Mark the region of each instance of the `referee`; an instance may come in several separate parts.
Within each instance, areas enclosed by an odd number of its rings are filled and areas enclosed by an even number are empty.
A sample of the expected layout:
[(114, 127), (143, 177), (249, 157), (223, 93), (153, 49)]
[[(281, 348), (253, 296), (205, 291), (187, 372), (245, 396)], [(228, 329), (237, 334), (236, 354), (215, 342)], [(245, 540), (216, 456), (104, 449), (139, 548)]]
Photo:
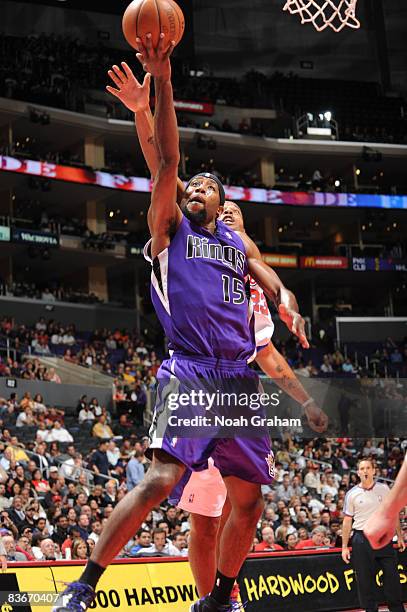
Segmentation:
[[(350, 560), (350, 551), (348, 547), (350, 534), (353, 526), (352, 551), (352, 559), (354, 568), (356, 572), (360, 606), (368, 612), (378, 612), (378, 603), (375, 598), (376, 592), (376, 583), (375, 578), (378, 564), (383, 571), (383, 579), (384, 597), (391, 612), (405, 612), (403, 601), (395, 551), (392, 542), (381, 548), (374, 550), (363, 533), (364, 526), (368, 519), (377, 509), (390, 491), (388, 485), (374, 481), (375, 468), (372, 459), (361, 459), (358, 463), (358, 475), (361, 482), (346, 494), (344, 506), (344, 517), (342, 529), (342, 558), (347, 565)], [(405, 547), (403, 540), (399, 518), (396, 527), (399, 551), (403, 551)]]

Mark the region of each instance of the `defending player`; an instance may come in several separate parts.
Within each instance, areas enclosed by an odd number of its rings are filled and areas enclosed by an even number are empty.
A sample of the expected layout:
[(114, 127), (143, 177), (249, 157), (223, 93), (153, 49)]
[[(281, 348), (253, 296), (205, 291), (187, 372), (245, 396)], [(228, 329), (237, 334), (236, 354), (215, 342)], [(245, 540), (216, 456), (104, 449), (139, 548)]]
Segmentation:
[[(231, 590), (252, 542), (253, 534), (264, 505), (261, 493), (261, 484), (270, 484), (273, 474), (273, 458), (268, 434), (260, 428), (252, 438), (244, 430), (233, 438), (218, 437), (224, 429), (210, 427), (203, 437), (180, 437), (177, 427), (172, 427), (167, 419), (170, 399), (165, 390), (175, 381), (181, 394), (187, 393), (190, 401), (178, 408), (178, 416), (185, 419), (198, 413), (191, 397), (198, 381), (206, 393), (220, 387), (225, 396), (231, 392), (248, 397), (259, 393), (257, 376), (246, 364), (254, 350), (254, 335), (248, 320), (244, 281), (249, 272), (269, 296), (279, 302), (285, 299), (279, 286), (273, 282), (256, 246), (246, 235), (235, 233), (217, 219), (225, 199), (223, 187), (216, 177), (209, 175), (194, 177), (187, 186), (180, 208), (176, 203), (177, 179), (179, 159), (179, 139), (172, 92), (170, 55), (174, 45), (165, 50), (162, 34), (158, 48), (153, 50), (150, 36), (138, 57), (155, 79), (156, 111), (154, 124), (155, 142), (160, 158), (159, 169), (155, 180), (148, 219), (152, 239), (151, 254), (153, 262), (152, 283), (152, 300), (174, 352), (173, 357), (163, 363), (158, 374), (159, 386), (154, 425), (158, 429), (164, 416), (162, 432), (153, 434), (153, 458), (151, 467), (140, 485), (127, 494), (114, 509), (79, 581), (69, 585), (54, 607), (55, 612), (84, 612), (94, 600), (96, 586), (106, 567), (137, 529), (149, 511), (167, 497), (187, 468), (195, 470), (207, 467), (208, 458), (212, 456), (225, 481), (232, 509), (223, 531), (216, 580), (210, 595), (193, 605), (194, 612), (228, 612)], [(291, 309), (291, 299), (288, 295), (285, 314), (291, 329), (299, 315)], [(213, 408), (214, 414), (222, 414), (224, 407), (217, 402)], [(302, 328), (303, 343), (308, 344)], [(199, 406), (204, 415), (207, 406)], [(234, 537), (239, 529), (240, 538)]]

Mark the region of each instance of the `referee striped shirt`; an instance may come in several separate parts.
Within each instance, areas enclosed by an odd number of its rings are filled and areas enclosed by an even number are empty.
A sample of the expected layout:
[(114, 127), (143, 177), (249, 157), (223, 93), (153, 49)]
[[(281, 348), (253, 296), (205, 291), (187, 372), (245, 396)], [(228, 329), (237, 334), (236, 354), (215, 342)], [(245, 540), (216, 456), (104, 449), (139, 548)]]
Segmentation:
[(363, 530), (365, 524), (370, 517), (378, 508), (388, 494), (390, 490), (386, 484), (380, 482), (376, 482), (368, 489), (363, 488), (360, 484), (355, 486), (349, 490), (345, 497), (343, 514), (353, 518), (353, 530)]

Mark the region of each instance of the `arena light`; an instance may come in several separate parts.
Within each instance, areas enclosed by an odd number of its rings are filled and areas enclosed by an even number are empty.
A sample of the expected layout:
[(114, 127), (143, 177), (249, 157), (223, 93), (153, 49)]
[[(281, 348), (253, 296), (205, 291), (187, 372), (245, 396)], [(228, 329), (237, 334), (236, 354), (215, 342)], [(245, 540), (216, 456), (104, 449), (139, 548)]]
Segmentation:
[(336, 182), (334, 183), (335, 187), (340, 187), (341, 181), (340, 183), (340, 179), (339, 181), (338, 179), (334, 181)]
[(358, 167), (355, 172), (358, 177), (361, 173), (361, 171)]
[(324, 114), (324, 118), (329, 122), (331, 121), (332, 117), (332, 112), (330, 111), (326, 111)]

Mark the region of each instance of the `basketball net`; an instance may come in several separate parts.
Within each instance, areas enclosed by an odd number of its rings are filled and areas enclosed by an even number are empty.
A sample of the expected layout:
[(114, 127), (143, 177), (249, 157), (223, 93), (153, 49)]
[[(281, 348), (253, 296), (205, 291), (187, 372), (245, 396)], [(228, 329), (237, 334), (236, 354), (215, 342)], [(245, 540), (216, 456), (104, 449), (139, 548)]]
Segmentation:
[(317, 31), (322, 31), (328, 27), (332, 28), (335, 32), (339, 32), (345, 27), (350, 27), (355, 29), (360, 28), (360, 23), (356, 16), (356, 10), (357, 0), (287, 0), (283, 9), (288, 11), (293, 14), (299, 14), (301, 18), (301, 24), (312, 23)]

